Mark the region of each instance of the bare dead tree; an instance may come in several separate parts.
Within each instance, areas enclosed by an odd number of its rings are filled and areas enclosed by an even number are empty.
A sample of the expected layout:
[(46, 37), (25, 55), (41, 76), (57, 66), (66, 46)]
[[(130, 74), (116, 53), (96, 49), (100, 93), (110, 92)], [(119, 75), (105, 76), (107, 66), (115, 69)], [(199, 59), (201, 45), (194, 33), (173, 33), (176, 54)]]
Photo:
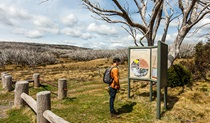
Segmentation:
[[(160, 23), (165, 22), (163, 33), (161, 40), (164, 42), (166, 41), (166, 38), (170, 24), (176, 17), (180, 19), (179, 23), (177, 27), (178, 31), (176, 38), (174, 40), (173, 46), (171, 46), (169, 53), (169, 67), (177, 57), (179, 53), (181, 44), (188, 33), (192, 28), (194, 26), (210, 13), (210, 0), (177, 0), (176, 3), (174, 1), (170, 0), (129, 0), (129, 3), (133, 2), (136, 6), (136, 10), (133, 6), (131, 10), (128, 4), (126, 8), (124, 3), (117, 0), (110, 1), (114, 5), (113, 9), (109, 9), (112, 7), (102, 7), (99, 2), (93, 2), (93, 0), (82, 0), (84, 5), (92, 12), (99, 16), (103, 20), (109, 23), (120, 23), (126, 25), (130, 29), (124, 28), (131, 36), (134, 40), (135, 45), (138, 46), (137, 41), (141, 44), (142, 39), (146, 39), (148, 46), (154, 46), (155, 40), (157, 33), (160, 28)], [(133, 12), (139, 14), (140, 20), (134, 20), (132, 17)], [(144, 36), (137, 40), (136, 31)], [(180, 9), (181, 13), (174, 15), (174, 10)], [(177, 8), (174, 8), (174, 6), (177, 2)], [(149, 6), (152, 11), (149, 11)], [(174, 4), (172, 7), (172, 2)]]
[(172, 64), (173, 62), (178, 55), (180, 50), (180, 47), (183, 41), (187, 34), (192, 28), (194, 26), (199, 22), (206, 16), (209, 14), (210, 14), (210, 1), (208, 0), (185, 0), (185, 2), (182, 0), (178, 0), (179, 6), (180, 11), (181, 9), (182, 18), (180, 27), (178, 29), (178, 33), (174, 42), (173, 46), (171, 50), (170, 57), (168, 57), (172, 59), (169, 59)]

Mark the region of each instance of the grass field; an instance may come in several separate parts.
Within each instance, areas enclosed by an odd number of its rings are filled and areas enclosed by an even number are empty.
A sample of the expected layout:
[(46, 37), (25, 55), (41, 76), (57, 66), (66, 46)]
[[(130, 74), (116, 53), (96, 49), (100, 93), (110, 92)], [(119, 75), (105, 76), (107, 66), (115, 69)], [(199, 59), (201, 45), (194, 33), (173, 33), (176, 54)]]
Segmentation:
[[(106, 90), (107, 85), (102, 82), (102, 72), (106, 66), (107, 67), (111, 65), (107, 59), (99, 59), (95, 60), (82, 62), (67, 61), (60, 64), (41, 66), (34, 68), (26, 68), (11, 66), (12, 65), (6, 67), (6, 71), (12, 75), (14, 80), (18, 81), (32, 78), (32, 73), (40, 73), (42, 79), (54, 85), (56, 85), (59, 78), (66, 78), (68, 81), (68, 97), (62, 100), (57, 100), (57, 89), (58, 88), (46, 83), (42, 83), (42, 86), (34, 89), (30, 83), (29, 95), (36, 99), (36, 93), (45, 90), (51, 91), (51, 109), (54, 113), (68, 121), (74, 123), (102, 123), (106, 122), (125, 123), (192, 123), (190, 122), (197, 123), (210, 122), (210, 97), (210, 84), (207, 82), (194, 82), (192, 88), (186, 87), (183, 93), (181, 88), (168, 88), (168, 110), (162, 110), (162, 114), (161, 120), (156, 119), (156, 99), (155, 95), (152, 102), (149, 101), (149, 83), (137, 81), (131, 83), (131, 92), (132, 98), (128, 99), (127, 96), (127, 65), (123, 64), (119, 66), (120, 71), (121, 89), (117, 94), (115, 102), (115, 106), (121, 115), (121, 119), (110, 118), (109, 109), (109, 96)], [(2, 88), (0, 90), (0, 106), (1, 110), (0, 117), (1, 115), (0, 122), (9, 123), (36, 123), (36, 114), (28, 107), (21, 109), (13, 109), (14, 92), (5, 93)], [(155, 85), (152, 89), (156, 90)], [(4, 69), (0, 69), (1, 73)], [(99, 73), (99, 67), (100, 69), (100, 76)], [(163, 107), (163, 101), (162, 103), (162, 109)]]

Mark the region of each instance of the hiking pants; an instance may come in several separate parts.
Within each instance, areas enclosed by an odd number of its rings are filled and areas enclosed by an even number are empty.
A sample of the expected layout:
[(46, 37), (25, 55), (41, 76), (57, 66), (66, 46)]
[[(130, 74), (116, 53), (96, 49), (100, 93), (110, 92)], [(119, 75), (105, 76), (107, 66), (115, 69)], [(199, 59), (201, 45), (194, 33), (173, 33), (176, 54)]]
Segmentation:
[(118, 89), (114, 89), (111, 87), (109, 87), (110, 95), (110, 102), (109, 100), (110, 106), (110, 113), (116, 113), (115, 109), (114, 108), (114, 101), (116, 96), (117, 90)]

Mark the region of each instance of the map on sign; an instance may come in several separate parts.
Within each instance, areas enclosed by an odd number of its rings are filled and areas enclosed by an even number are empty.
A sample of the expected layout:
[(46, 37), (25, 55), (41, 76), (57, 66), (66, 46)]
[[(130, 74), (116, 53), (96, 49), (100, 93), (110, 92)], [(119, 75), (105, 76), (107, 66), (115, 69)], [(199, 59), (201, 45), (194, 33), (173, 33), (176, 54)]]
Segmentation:
[(139, 58), (140, 59), (135, 59), (131, 64), (131, 70), (134, 75), (138, 77), (143, 77), (147, 75), (149, 70), (149, 65), (146, 61), (145, 59)]
[(130, 77), (135, 78), (142, 78), (149, 79), (150, 75), (150, 49), (131, 49), (130, 52), (131, 56), (130, 54)]

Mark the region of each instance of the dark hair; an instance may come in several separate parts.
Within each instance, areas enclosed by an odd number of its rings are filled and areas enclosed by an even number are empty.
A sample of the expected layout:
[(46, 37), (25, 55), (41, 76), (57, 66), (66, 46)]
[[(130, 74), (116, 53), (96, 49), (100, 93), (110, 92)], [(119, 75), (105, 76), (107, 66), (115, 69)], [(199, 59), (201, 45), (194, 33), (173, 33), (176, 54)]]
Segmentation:
[(122, 61), (118, 58), (114, 58), (113, 61), (113, 63), (120, 62)]

